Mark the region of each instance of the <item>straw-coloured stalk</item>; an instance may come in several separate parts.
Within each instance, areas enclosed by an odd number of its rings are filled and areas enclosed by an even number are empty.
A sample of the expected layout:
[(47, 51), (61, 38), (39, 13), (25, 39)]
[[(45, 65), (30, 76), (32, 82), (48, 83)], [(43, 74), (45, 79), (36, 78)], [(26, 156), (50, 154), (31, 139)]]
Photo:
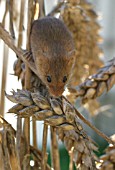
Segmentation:
[(51, 150), (52, 164), (52, 168), (54, 168), (56, 170), (60, 170), (60, 166), (59, 155), (58, 144), (56, 132), (56, 128), (51, 126), (50, 125), (51, 137)]
[(48, 125), (46, 124), (44, 124), (43, 134), (42, 147), (42, 161), (41, 166), (42, 164), (42, 169), (45, 170), (46, 169), (47, 159), (47, 151), (46, 153), (47, 147), (47, 137), (48, 129)]
[(0, 96), (0, 101), (1, 111), (0, 115), (4, 116), (4, 112), (5, 100), (4, 92), (6, 87), (6, 81), (7, 75), (8, 61), (8, 51), (9, 51), (7, 46), (4, 44), (4, 51), (3, 64), (2, 79), (1, 91)]

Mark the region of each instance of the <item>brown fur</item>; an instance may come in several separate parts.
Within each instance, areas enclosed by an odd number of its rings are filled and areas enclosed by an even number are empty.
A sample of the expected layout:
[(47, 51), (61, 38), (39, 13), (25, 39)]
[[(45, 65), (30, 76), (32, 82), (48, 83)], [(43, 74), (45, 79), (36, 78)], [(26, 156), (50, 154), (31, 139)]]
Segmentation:
[[(39, 76), (43, 82), (48, 88), (50, 93), (55, 96), (59, 96), (63, 93), (65, 85), (66, 85), (70, 78), (71, 72), (72, 67), (74, 62), (74, 55), (70, 52), (74, 51), (74, 45), (72, 37), (70, 33), (66, 27), (63, 22), (58, 19), (51, 17), (45, 17), (45, 18), (34, 21), (32, 28), (30, 40), (31, 44), (31, 48), (34, 59), (38, 73)], [(47, 76), (50, 75), (52, 80), (50, 83), (47, 80)], [(66, 76), (68, 81), (65, 83), (63, 83), (63, 77)]]

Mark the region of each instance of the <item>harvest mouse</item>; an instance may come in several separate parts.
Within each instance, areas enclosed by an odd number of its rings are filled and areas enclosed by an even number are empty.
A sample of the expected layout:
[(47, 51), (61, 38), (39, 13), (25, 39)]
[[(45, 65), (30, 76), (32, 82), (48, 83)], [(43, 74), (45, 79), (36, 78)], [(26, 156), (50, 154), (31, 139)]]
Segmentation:
[(33, 22), (30, 36), (30, 40), (31, 50), (35, 64), (38, 74), (43, 83), (45, 84), (48, 89), (50, 95), (57, 97), (62, 95), (63, 92), (66, 85), (67, 85), (71, 78), (72, 70), (74, 66), (75, 50), (73, 39), (71, 34), (63, 22), (59, 19), (52, 17), (44, 17)]

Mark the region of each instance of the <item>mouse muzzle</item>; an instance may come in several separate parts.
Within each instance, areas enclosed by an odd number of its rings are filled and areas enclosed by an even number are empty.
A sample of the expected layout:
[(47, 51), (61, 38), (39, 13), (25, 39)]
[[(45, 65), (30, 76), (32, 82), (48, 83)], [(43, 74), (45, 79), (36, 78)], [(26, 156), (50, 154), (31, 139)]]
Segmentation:
[(64, 87), (60, 87), (54, 86), (49, 88), (50, 95), (52, 95), (54, 97), (60, 97), (64, 91)]

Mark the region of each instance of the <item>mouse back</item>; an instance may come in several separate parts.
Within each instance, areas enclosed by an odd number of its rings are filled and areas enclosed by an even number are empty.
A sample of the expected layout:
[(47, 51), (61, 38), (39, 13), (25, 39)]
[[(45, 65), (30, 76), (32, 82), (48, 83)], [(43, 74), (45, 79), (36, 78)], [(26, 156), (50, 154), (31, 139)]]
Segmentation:
[(30, 40), (31, 42), (31, 48), (35, 63), (39, 76), (49, 89), (50, 93), (56, 96), (61, 95), (64, 90), (64, 88), (71, 76), (72, 69), (74, 61), (73, 53), (74, 49), (74, 44), (72, 36), (70, 32), (62, 21), (58, 19), (51, 17), (45, 17), (45, 18), (34, 21), (32, 28)]

